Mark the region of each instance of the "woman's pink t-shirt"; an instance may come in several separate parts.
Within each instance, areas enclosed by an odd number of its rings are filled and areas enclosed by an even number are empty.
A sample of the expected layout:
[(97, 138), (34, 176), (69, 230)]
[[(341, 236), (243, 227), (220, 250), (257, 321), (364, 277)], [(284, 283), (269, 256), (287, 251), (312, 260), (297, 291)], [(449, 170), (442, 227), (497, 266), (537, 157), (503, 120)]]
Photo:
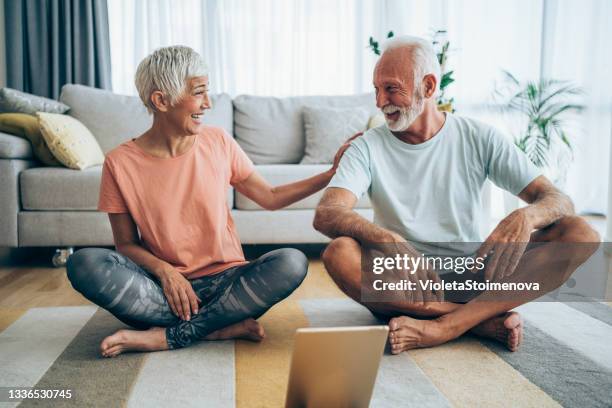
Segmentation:
[(147, 153), (132, 140), (122, 144), (107, 154), (103, 167), (98, 210), (109, 213), (129, 213), (137, 224), (143, 246), (157, 257), (171, 264), (180, 272), (190, 279), (219, 272), (230, 267), (246, 263), (239, 239), (227, 202), (228, 188), (248, 178), (253, 171), (253, 164), (233, 138), (220, 128), (205, 126), (190, 149), (179, 156), (171, 158), (158, 158)]

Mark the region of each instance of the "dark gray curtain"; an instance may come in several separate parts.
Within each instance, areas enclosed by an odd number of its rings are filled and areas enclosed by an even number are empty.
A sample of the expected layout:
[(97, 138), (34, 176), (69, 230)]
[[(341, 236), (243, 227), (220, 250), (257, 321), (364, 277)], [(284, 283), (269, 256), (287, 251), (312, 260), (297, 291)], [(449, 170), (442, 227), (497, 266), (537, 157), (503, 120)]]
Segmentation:
[(63, 85), (69, 83), (82, 84), (107, 89), (111, 89), (111, 72), (107, 0), (5, 0), (7, 75), (7, 86), (33, 94), (57, 99)]

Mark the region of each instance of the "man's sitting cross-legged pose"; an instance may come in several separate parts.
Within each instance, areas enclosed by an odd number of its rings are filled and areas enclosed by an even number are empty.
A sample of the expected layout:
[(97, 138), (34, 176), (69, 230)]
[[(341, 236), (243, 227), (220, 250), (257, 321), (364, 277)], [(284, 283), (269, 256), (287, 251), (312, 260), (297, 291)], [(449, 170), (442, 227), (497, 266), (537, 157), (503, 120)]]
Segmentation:
[[(483, 291), (465, 304), (446, 301), (424, 301), (424, 295), (414, 301), (405, 300), (374, 302), (362, 301), (362, 254), (366, 248), (389, 242), (408, 254), (421, 254), (420, 244), (480, 242), (481, 192), (486, 179), (526, 201), (527, 206), (514, 211), (501, 221), (478, 249), (477, 254), (487, 257), (486, 278), (511, 276), (520, 264), (536, 265), (538, 253), (525, 248), (536, 243), (599, 243), (599, 236), (584, 220), (576, 216), (570, 199), (551, 184), (516, 146), (494, 128), (478, 121), (438, 111), (435, 97), (440, 83), (440, 67), (433, 49), (427, 41), (412, 37), (400, 37), (388, 41), (374, 71), (373, 79), (377, 106), (384, 113), (386, 125), (370, 130), (355, 140), (346, 152), (316, 211), (314, 228), (334, 239), (323, 253), (323, 261), (332, 278), (343, 291), (375, 313), (391, 317), (389, 340), (394, 354), (407, 349), (441, 344), (468, 332), (497, 339), (514, 352), (522, 341), (522, 321), (520, 315), (512, 309), (543, 294), (501, 298), (488, 291)], [(582, 250), (576, 249), (568, 268), (531, 268), (523, 277), (541, 285), (545, 293), (563, 284), (575, 269), (593, 253), (592, 249)], [(370, 222), (353, 210), (355, 203), (367, 190), (373, 205), (375, 222)]]

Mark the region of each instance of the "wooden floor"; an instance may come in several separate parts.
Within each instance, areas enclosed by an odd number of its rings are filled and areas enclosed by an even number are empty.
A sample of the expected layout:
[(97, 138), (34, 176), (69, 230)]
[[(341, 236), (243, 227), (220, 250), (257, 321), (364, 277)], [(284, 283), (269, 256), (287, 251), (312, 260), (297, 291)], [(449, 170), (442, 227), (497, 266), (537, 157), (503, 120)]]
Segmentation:
[(10, 267), (8, 268), (0, 268), (0, 308), (11, 308), (26, 309), (33, 307), (66, 306), (86, 305), (90, 303), (72, 288), (67, 278), (65, 268), (25, 267)]

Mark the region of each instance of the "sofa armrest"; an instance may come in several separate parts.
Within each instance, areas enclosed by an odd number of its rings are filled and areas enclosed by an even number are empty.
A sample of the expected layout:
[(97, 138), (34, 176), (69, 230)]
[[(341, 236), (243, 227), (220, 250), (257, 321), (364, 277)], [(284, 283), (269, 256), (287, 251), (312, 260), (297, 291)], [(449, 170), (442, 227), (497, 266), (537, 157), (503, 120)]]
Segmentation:
[(12, 135), (6, 133), (0, 132), (0, 159), (30, 159), (34, 157), (31, 144), (28, 140)]
[(0, 159), (0, 247), (19, 247), (18, 232), (18, 215), (21, 208), (19, 180), (20, 172), (28, 168), (33, 167), (40, 166), (40, 163), (35, 161), (11, 159)]

